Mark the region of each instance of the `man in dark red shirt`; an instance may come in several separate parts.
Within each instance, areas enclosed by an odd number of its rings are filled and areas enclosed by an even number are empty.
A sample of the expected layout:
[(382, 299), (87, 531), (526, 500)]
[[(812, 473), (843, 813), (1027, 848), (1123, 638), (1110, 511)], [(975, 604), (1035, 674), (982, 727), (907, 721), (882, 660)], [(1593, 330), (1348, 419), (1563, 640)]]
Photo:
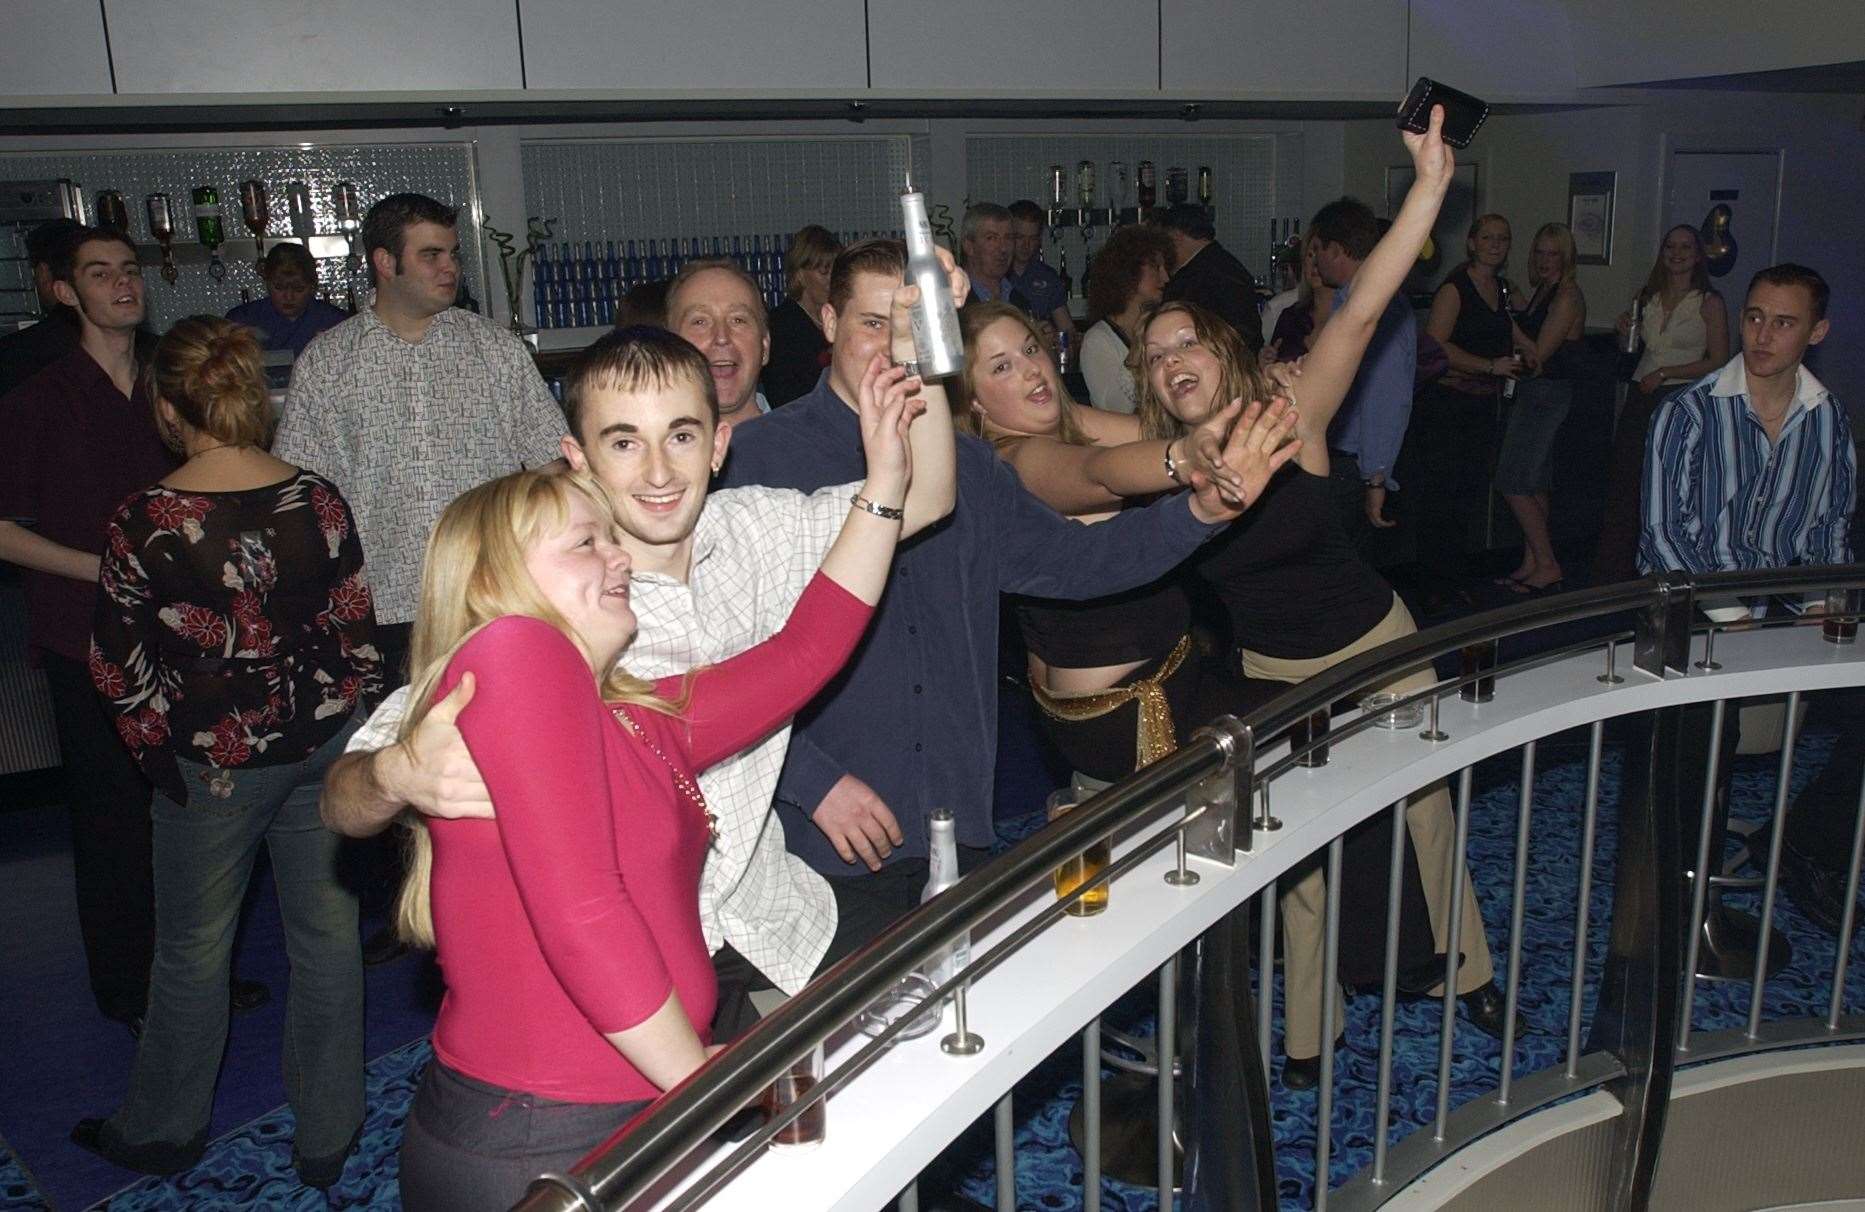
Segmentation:
[(7, 441), (0, 444), (0, 559), (24, 568), (31, 654), (46, 673), (65, 773), (80, 921), (94, 995), (101, 1012), (138, 1030), (146, 1001), (154, 928), (150, 841), (150, 792), (92, 687), (87, 665), (91, 621), (107, 520), (126, 495), (160, 480), (176, 463), (157, 435), (152, 409), (139, 380), (135, 339), (144, 315), (143, 286), (135, 248), (117, 233), (90, 228), (53, 261), (53, 289), (59, 302), (75, 311), (79, 326), (78, 347), (38, 372), (0, 401)]

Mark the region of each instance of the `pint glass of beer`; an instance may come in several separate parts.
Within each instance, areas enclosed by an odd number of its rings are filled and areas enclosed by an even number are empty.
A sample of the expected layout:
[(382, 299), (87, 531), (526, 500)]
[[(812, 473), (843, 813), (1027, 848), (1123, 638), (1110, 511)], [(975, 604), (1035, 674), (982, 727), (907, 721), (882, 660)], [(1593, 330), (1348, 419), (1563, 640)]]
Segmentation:
[[(1078, 888), (1092, 880), (1109, 864), (1111, 857), (1111, 841), (1104, 839), (1093, 844), (1080, 854), (1065, 860), (1055, 871), (1054, 878), (1057, 898), (1066, 898)], [(1109, 903), (1109, 888), (1105, 882), (1090, 888), (1077, 900), (1067, 906), (1064, 912), (1077, 917), (1093, 916), (1104, 911)], [(1050, 821), (1056, 821), (1073, 809), (1078, 802), (1078, 792), (1070, 786), (1053, 792), (1047, 800), (1047, 816)]]

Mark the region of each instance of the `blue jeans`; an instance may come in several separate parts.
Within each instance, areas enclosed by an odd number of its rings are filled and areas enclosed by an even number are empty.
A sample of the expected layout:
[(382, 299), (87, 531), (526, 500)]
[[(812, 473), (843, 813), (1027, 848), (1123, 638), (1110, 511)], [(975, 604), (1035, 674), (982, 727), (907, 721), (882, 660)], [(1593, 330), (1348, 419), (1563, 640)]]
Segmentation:
[[(343, 1151), (363, 1119), (363, 979), (356, 898), (337, 878), (338, 836), (324, 827), (317, 812), (322, 777), (360, 721), (353, 721), (311, 757), (294, 764), (220, 771), (184, 760), (179, 764), (190, 793), (184, 806), (158, 791), (153, 800), (156, 942), (147, 1015), (126, 1101), (104, 1126), (106, 1141), (131, 1147), (158, 1144), (186, 1147), (205, 1136), (228, 1029), (228, 980), (236, 922), (261, 840), (268, 848), (282, 913), (290, 971), (283, 1041), (283, 1067), (288, 1098), (296, 1119), (296, 1152), (302, 1158), (322, 1158)], [(216, 795), (206, 780), (231, 778), (230, 795)]]

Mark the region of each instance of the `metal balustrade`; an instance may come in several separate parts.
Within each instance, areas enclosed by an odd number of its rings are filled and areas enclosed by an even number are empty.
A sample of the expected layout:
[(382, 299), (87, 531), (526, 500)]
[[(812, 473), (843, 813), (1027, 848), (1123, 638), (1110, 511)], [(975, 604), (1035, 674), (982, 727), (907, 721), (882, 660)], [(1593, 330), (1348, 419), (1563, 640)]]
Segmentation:
[[(1762, 999), (1801, 693), (1865, 684), (1860, 648), (1824, 642), (1817, 625), (1692, 628), (1696, 600), (1850, 590), (1865, 588), (1865, 569), (1851, 566), (1632, 582), (1527, 602), (1437, 627), (1351, 659), (1291, 689), (1244, 719), (1220, 717), (1177, 752), (1098, 794), (918, 910), (786, 1003), (566, 1174), (541, 1175), (519, 1207), (529, 1212), (752, 1207), (840, 1208), (917, 1207), (916, 1173), (985, 1111), (994, 1114), (998, 1208), (1015, 1208), (1012, 1085), (1060, 1046), (1080, 1046), (1085, 1090), (1084, 1207), (1100, 1205), (1100, 1014), (1127, 990), (1151, 978), (1157, 989), (1158, 1057), (1181, 1057), (1189, 1091), (1175, 1140), (1175, 1064), (1158, 1064), (1156, 1153), (1161, 1207), (1172, 1206), (1176, 1146), (1183, 1144), (1186, 1185), (1203, 1207), (1243, 1209), (1277, 1204), (1268, 1087), (1272, 971), (1262, 962), (1253, 989), (1245, 922), (1255, 902), (1261, 957), (1273, 956), (1278, 886), (1307, 855), (1325, 853), (1327, 884), (1315, 1208), (1374, 1209), (1477, 1139), (1579, 1093), (1601, 1089), (1613, 1097), (1612, 1147), (1591, 1194), (1599, 1206), (1643, 1208), (1652, 1190), (1676, 1065), (1807, 1043), (1865, 1039), (1865, 1017), (1846, 1015), (1842, 997), (1865, 839), (1865, 810), (1853, 837), (1847, 903), (1825, 1016), (1764, 1023)], [(1431, 1122), (1389, 1145), (1399, 915), (1408, 795), (1453, 777), (1456, 855), (1466, 853), (1476, 763), (1519, 750), (1521, 775), (1508, 929), (1503, 1062), (1492, 1094), (1452, 1107), (1462, 862), (1453, 863), (1435, 1112)], [(1741, 1031), (1691, 1034), (1689, 1026), (1712, 854), (1718, 738), (1731, 698), (1789, 695), (1747, 1023)], [(1575, 935), (1563, 1062), (1534, 1074), (1513, 1073), (1537, 741), (1575, 726), (1588, 729)], [(1382, 815), (1392, 832), (1372, 1162), (1330, 1190), (1336, 981), (1344, 833)], [(1382, 710), (1424, 706), (1425, 728), (1397, 735), (1363, 712), (1316, 731), (1306, 721), (1448, 656), (1580, 622), (1608, 634), (1496, 668), (1473, 667)], [(1605, 721), (1631, 717), (1607, 959), (1589, 1031), (1583, 1001)], [(956, 938), (970, 936), (973, 960), (927, 1001), (946, 1029), (904, 1040), (918, 1015), (867, 1037), (852, 1028), (862, 1010)], [(828, 1070), (810, 1094), (735, 1144), (713, 1135), (818, 1044), (827, 1046)], [(1711, 703), (1710, 760), (1699, 785), (1677, 770), (1684, 706)], [(1050, 876), (1064, 859), (1111, 838), (1115, 857), (1095, 880), (1057, 901)], [(827, 1099), (828, 1139), (812, 1152), (770, 1147), (771, 1138), (817, 1101)], [(1079, 920), (1064, 909), (1100, 883), (1114, 890), (1107, 913)], [(1493, 678), (1494, 698), (1467, 704), (1458, 691)], [(1681, 817), (1702, 808), (1702, 824), (1686, 837)], [(1692, 662), (1693, 634), (1704, 634), (1703, 660)]]

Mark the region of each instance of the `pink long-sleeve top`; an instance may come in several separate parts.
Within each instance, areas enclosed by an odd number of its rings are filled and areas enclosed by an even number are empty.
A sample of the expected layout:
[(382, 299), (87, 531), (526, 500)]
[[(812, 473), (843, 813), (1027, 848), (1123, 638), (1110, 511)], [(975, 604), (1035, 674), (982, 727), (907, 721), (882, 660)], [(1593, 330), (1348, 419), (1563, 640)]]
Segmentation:
[[(599, 696), (588, 663), (567, 637), (542, 620), (513, 616), (490, 623), (459, 649), (435, 693), (441, 698), (470, 670), (478, 685), (457, 723), (489, 790), (497, 819), (428, 822), (433, 844), (432, 900), (438, 955), (447, 986), (433, 1038), (438, 1058), (464, 1074), (492, 1084), (568, 1102), (617, 1102), (657, 1098), (660, 1090), (603, 1037), (642, 1023), (675, 992), (701, 1040), (706, 1042), (717, 989), (698, 915), (698, 883), (710, 833), (703, 813), (678, 787), (668, 763), (626, 730)], [(783, 630), (762, 644), (716, 666), (656, 684), (662, 698), (688, 701), (679, 717), (629, 706), (628, 717), (686, 778), (754, 742), (806, 704), (839, 669), (859, 640), (873, 609), (818, 573)]]

